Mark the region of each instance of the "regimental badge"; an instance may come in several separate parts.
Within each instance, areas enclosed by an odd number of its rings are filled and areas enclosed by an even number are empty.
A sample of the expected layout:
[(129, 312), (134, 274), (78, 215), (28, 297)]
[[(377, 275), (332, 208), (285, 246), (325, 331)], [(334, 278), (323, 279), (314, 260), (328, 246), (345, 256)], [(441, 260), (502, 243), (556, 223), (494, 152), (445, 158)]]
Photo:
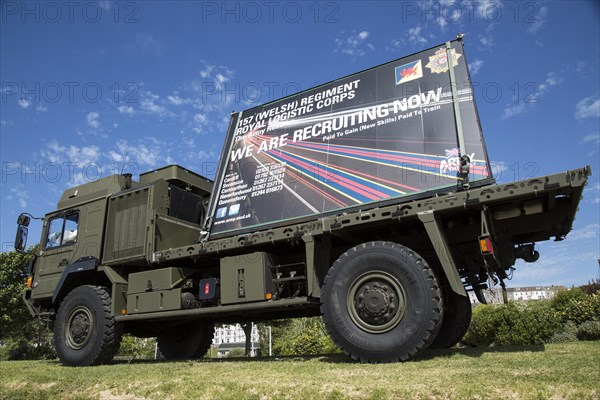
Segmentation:
[(396, 85), (417, 79), (423, 76), (421, 60), (411, 62), (395, 68)]
[[(429, 63), (425, 66), (430, 69), (432, 73), (443, 73), (448, 71), (448, 60), (446, 50), (445, 48), (439, 48), (434, 55), (429, 57)], [(450, 49), (453, 60), (453, 67), (458, 66), (458, 60), (461, 54), (456, 52), (455, 49)]]

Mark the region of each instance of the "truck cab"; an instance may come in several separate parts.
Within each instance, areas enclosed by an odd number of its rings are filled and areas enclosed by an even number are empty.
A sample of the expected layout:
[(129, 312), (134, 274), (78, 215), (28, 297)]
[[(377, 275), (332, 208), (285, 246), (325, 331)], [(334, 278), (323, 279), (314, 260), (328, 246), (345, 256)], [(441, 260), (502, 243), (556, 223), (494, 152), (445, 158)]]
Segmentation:
[[(24, 298), (32, 314), (53, 321), (64, 297), (73, 289), (85, 283), (112, 288), (114, 276), (119, 275), (121, 280), (126, 278), (129, 272), (140, 270), (140, 265), (147, 265), (154, 252), (193, 243), (199, 238), (212, 185), (210, 180), (176, 165), (172, 165), (141, 174), (139, 182), (133, 181), (130, 174), (114, 175), (68, 189), (62, 195), (55, 210), (42, 217), (42, 231), (38, 249), (35, 253), (30, 268), (30, 276)], [(31, 219), (29, 214), (22, 214), (18, 219), (19, 226), (15, 248), (22, 252), (26, 252), (27, 228)], [(104, 270), (112, 266), (111, 273)]]

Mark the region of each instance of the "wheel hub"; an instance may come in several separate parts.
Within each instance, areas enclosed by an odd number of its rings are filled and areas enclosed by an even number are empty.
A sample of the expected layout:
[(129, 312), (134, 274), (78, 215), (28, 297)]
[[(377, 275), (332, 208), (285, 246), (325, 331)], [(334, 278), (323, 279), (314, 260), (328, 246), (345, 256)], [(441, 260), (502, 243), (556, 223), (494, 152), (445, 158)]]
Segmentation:
[(393, 292), (390, 294), (390, 289), (387, 285), (376, 282), (372, 284), (366, 284), (358, 290), (355, 300), (355, 305), (360, 317), (364, 320), (376, 324), (381, 324), (389, 321), (392, 314), (397, 307), (397, 299)]
[(351, 286), (348, 298), (348, 306), (351, 318), (362, 329), (368, 332), (375, 333), (383, 333), (392, 329), (399, 323), (403, 316), (405, 303), (404, 292), (398, 280), (391, 275), (384, 272), (375, 271), (364, 274), (355, 281)]
[(81, 306), (72, 311), (67, 323), (66, 336), (67, 345), (73, 349), (78, 350), (85, 346), (89, 341), (92, 331), (93, 318), (92, 314), (88, 308)]

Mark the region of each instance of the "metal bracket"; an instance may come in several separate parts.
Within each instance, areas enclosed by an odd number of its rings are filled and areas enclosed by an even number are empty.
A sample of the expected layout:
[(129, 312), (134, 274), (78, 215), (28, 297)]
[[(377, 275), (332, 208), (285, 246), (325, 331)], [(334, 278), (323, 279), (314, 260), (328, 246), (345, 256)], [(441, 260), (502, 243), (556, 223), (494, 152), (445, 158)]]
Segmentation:
[(453, 291), (458, 294), (464, 296), (468, 296), (463, 285), (449, 247), (442, 230), (435, 216), (433, 211), (419, 212), (418, 217), (424, 225), (425, 228), (448, 280)]

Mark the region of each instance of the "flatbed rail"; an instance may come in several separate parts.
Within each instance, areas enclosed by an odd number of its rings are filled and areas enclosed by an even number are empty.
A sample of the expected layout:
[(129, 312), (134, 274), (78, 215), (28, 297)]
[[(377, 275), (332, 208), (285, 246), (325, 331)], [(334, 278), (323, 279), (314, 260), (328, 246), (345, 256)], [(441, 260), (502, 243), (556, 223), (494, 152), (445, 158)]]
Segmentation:
[(377, 222), (398, 220), (417, 217), (420, 212), (434, 211), (438, 214), (445, 214), (463, 210), (476, 209), (482, 210), (484, 206), (492, 206), (514, 201), (553, 196), (567, 196), (574, 200), (566, 224), (562, 224), (558, 232), (554, 232), (553, 236), (562, 239), (571, 229), (577, 207), (591, 170), (588, 166), (564, 172), (510, 183), (493, 185), (416, 200), (380, 207), (372, 207), (335, 216), (322, 217), (308, 222), (227, 237), (156, 252), (153, 255), (152, 261), (158, 263), (193, 257), (212, 255), (258, 245), (273, 243), (286, 240), (332, 233), (346, 228)]

